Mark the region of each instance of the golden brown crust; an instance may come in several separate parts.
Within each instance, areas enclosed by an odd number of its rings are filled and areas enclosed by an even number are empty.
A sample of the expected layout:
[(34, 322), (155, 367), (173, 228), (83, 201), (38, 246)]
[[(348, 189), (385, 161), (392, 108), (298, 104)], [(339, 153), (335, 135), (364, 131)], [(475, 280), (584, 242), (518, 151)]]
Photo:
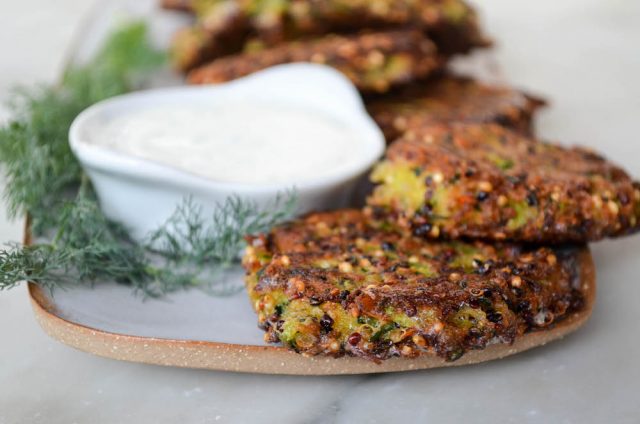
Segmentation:
[(438, 70), (442, 65), (442, 60), (433, 44), (418, 31), (398, 31), (396, 32), (374, 33), (346, 37), (333, 35), (317, 40), (287, 43), (260, 51), (222, 58), (191, 72), (188, 76), (188, 82), (192, 84), (218, 83), (235, 79), (274, 65), (296, 62), (311, 62), (329, 65), (341, 71), (361, 90), (382, 92), (386, 91), (392, 86), (423, 78)]
[[(177, 38), (173, 49), (178, 67), (183, 70), (189, 70), (198, 65), (228, 54), (241, 53), (245, 44), (271, 47), (286, 42), (321, 37), (329, 33), (352, 34), (365, 29), (379, 31), (417, 29), (435, 41), (443, 55), (465, 53), (474, 48), (490, 45), (487, 39), (480, 31), (475, 11), (463, 1), (457, 0), (320, 0), (297, 0), (282, 2), (262, 2), (254, 0), (166, 0), (164, 6), (182, 10), (191, 9), (197, 17), (197, 23), (183, 33), (199, 34), (199, 39), (185, 42), (185, 36)], [(234, 11), (233, 21), (228, 18), (230, 9)], [(192, 61), (179, 60), (189, 56)], [(229, 24), (220, 25), (221, 21)]]
[(470, 350), (480, 350), (494, 343), (512, 343), (527, 332), (544, 329), (583, 309), (585, 299), (580, 284), (579, 253), (581, 248), (571, 247), (548, 248), (503, 244), (429, 242), (370, 220), (360, 211), (347, 210), (327, 213), (317, 213), (275, 229), (266, 237), (253, 238), (244, 260), (248, 273), (248, 290), (270, 341), (279, 341), (304, 354), (351, 355), (377, 360), (398, 356), (414, 357), (433, 353), (454, 361)]
[(531, 134), (533, 116), (537, 109), (544, 105), (544, 101), (509, 87), (487, 85), (468, 78), (452, 75), (445, 75), (431, 80), (417, 82), (398, 89), (393, 92), (367, 101), (367, 109), (382, 130), (389, 143), (408, 131), (415, 130), (426, 125), (455, 122), (487, 123), (492, 122), (511, 128), (524, 134)]
[(456, 124), (429, 126), (409, 133), (391, 145), (386, 154), (386, 160), (377, 165), (372, 174), (372, 180), (378, 185), (368, 200), (370, 214), (385, 220), (391, 218), (399, 226), (425, 237), (470, 238), (554, 243), (594, 241), (607, 237), (620, 236), (637, 231), (640, 212), (640, 187), (621, 169), (592, 151), (581, 148), (567, 148), (534, 140), (494, 124)]
[(365, 28), (381, 30), (413, 27), (422, 31), (435, 41), (440, 51), (448, 55), (467, 52), (475, 47), (487, 46), (489, 42), (479, 29), (478, 21), (475, 11), (465, 2), (458, 0), (354, 0), (347, 1), (336, 0), (293, 0), (279, 12), (264, 11), (266, 16), (258, 16), (254, 20), (258, 38), (270, 46), (284, 41), (331, 33), (347, 33), (361, 30)]

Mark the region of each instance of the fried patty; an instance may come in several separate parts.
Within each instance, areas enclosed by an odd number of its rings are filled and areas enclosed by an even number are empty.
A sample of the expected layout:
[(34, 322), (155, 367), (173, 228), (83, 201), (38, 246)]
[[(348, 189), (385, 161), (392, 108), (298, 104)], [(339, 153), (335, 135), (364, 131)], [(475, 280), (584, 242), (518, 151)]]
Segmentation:
[(161, 7), (165, 9), (172, 10), (189, 11), (193, 11), (194, 0), (161, 0), (160, 3)]
[(500, 243), (428, 241), (369, 218), (359, 210), (341, 210), (327, 213), (315, 213), (272, 230), (269, 234), (251, 237), (243, 262), (247, 272), (247, 288), (268, 342), (279, 342), (303, 354), (340, 356), (345, 354), (381, 361), (394, 356), (415, 357), (424, 354), (436, 354), (449, 360), (458, 359), (467, 351), (496, 343), (512, 343), (527, 332), (549, 328), (573, 311), (582, 310), (584, 299), (577, 259), (582, 247), (530, 247)]
[[(189, 70), (198, 65), (220, 57), (230, 50), (238, 54), (246, 41), (251, 40), (267, 47), (290, 41), (313, 38), (330, 33), (350, 34), (364, 29), (385, 30), (405, 28), (415, 28), (422, 31), (434, 40), (443, 54), (465, 53), (475, 47), (485, 46), (490, 44), (480, 31), (475, 11), (463, 1), (457, 0), (302, 0), (284, 1), (244, 0), (163, 0), (164, 7), (180, 9), (193, 9), (198, 21), (194, 27), (184, 31), (181, 36), (176, 38), (173, 49), (176, 63), (180, 69)], [(235, 11), (233, 23), (229, 22), (228, 15), (230, 9)], [(185, 43), (185, 34), (192, 34), (191, 43)], [(211, 30), (212, 23), (216, 30)], [(200, 46), (197, 50), (194, 45)]]
[(295, 0), (272, 6), (267, 5), (257, 6), (262, 2), (254, 0), (245, 0), (245, 9), (260, 9), (254, 16), (253, 21), (259, 39), (271, 45), (279, 42), (336, 32), (340, 33), (358, 31), (364, 28), (385, 29), (404, 27), (419, 28), (436, 40), (439, 48), (445, 54), (465, 53), (474, 47), (487, 45), (487, 39), (482, 35), (478, 25), (476, 13), (468, 4), (458, 0)]
[(367, 110), (381, 128), (388, 142), (392, 141), (401, 136), (406, 131), (433, 124), (455, 122), (494, 122), (526, 134), (531, 134), (533, 115), (538, 108), (544, 105), (544, 101), (511, 88), (487, 85), (467, 78), (451, 75), (444, 76), (426, 81), (416, 82), (393, 92), (367, 101)]
[(287, 43), (271, 48), (255, 52), (221, 58), (188, 74), (188, 83), (195, 84), (218, 83), (235, 79), (274, 65), (296, 62), (311, 62), (329, 65), (342, 72), (362, 91), (384, 92), (392, 86), (428, 76), (443, 66), (443, 61), (432, 42), (419, 31), (398, 31), (396, 32), (372, 33), (346, 37), (333, 35), (317, 40)]
[(423, 237), (468, 238), (553, 243), (594, 241), (607, 237), (619, 236), (637, 231), (640, 212), (640, 185), (632, 180), (623, 170), (592, 151), (577, 147), (567, 148), (526, 137), (495, 124), (458, 124), (431, 126), (408, 132), (389, 147), (385, 159), (375, 167), (371, 175), (372, 182), (378, 184), (367, 201), (369, 214), (379, 219), (390, 219), (402, 228)]
[(243, 49), (250, 30), (250, 24), (235, 0), (224, 0), (202, 6), (204, 11), (200, 13), (197, 23), (193, 26), (180, 29), (175, 33), (171, 48), (171, 58), (174, 65), (178, 70), (185, 72), (203, 64), (213, 58), (237, 53)]

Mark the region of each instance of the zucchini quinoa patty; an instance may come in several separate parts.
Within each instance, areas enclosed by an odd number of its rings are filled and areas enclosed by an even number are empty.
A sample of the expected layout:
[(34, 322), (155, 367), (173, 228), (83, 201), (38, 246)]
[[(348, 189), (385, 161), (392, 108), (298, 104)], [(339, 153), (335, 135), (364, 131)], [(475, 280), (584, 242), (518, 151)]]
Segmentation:
[(246, 38), (249, 32), (249, 23), (234, 1), (219, 1), (208, 8), (208, 14), (201, 17), (195, 25), (178, 30), (174, 35), (170, 51), (171, 60), (175, 68), (180, 71), (186, 72), (209, 61), (214, 58), (234, 54), (240, 51), (244, 48)]
[[(188, 70), (199, 64), (218, 58), (232, 47), (239, 54), (243, 45), (268, 47), (284, 42), (321, 36), (331, 33), (349, 34), (365, 29), (384, 30), (417, 28), (435, 40), (441, 52), (448, 55), (467, 52), (473, 48), (490, 45), (487, 39), (480, 31), (476, 12), (462, 0), (302, 0), (282, 1), (248, 0), (164, 0), (165, 7), (185, 10), (190, 8), (197, 18), (196, 24), (186, 32), (200, 37), (191, 36), (192, 44), (184, 43), (184, 34), (177, 39), (174, 48), (176, 59), (187, 56), (185, 52), (194, 52), (194, 42), (200, 45), (198, 56), (191, 56), (191, 62), (177, 62), (181, 69)], [(227, 21), (231, 10), (235, 16), (234, 22), (247, 29), (239, 33), (237, 25), (219, 25)]]
[(392, 86), (426, 77), (442, 67), (444, 61), (438, 54), (432, 42), (416, 31), (400, 31), (396, 32), (374, 33), (346, 37), (333, 35), (317, 40), (286, 43), (276, 47), (255, 52), (221, 58), (188, 74), (188, 83), (195, 84), (218, 83), (235, 79), (274, 65), (296, 62), (311, 62), (329, 65), (342, 72), (360, 89), (366, 91), (385, 92)]
[(533, 116), (537, 109), (546, 103), (542, 100), (528, 95), (512, 88), (486, 85), (468, 78), (451, 75), (445, 75), (438, 78), (414, 83), (385, 95), (375, 97), (367, 102), (367, 109), (382, 130), (388, 142), (395, 140), (408, 130), (417, 129), (426, 125), (455, 122), (494, 122), (526, 134), (531, 134)]
[(553, 243), (594, 241), (610, 236), (620, 236), (637, 231), (640, 212), (640, 185), (632, 180), (624, 171), (592, 151), (580, 147), (566, 148), (528, 138), (495, 124), (450, 124), (427, 127), (408, 132), (389, 147), (385, 160), (375, 166), (370, 178), (377, 185), (369, 198), (367, 212), (376, 219), (391, 220), (401, 228), (410, 230), (416, 235), (434, 238), (472, 238)]
[(466, 352), (497, 343), (512, 343), (527, 332), (549, 328), (571, 313), (583, 309), (584, 300), (578, 258), (584, 247), (527, 247), (511, 244), (497, 244), (429, 241), (369, 219), (360, 210), (343, 210), (334, 212), (312, 214), (274, 229), (268, 235), (251, 236), (243, 262), (247, 272), (246, 283), (249, 294), (268, 342), (280, 342), (297, 352), (309, 355), (323, 354), (333, 356), (352, 355), (377, 361), (396, 356), (413, 357), (425, 354), (435, 354), (453, 362)]
[(439, 50), (448, 55), (467, 52), (476, 47), (483, 47), (490, 44), (480, 30), (476, 13), (469, 5), (460, 0), (299, 0), (289, 1), (277, 8), (265, 4), (264, 0), (241, 0), (245, 10), (259, 10), (252, 17), (258, 38), (268, 46), (279, 42), (336, 32), (343, 33), (358, 31), (364, 28), (375, 29), (394, 29), (411, 27), (419, 29), (435, 40)]

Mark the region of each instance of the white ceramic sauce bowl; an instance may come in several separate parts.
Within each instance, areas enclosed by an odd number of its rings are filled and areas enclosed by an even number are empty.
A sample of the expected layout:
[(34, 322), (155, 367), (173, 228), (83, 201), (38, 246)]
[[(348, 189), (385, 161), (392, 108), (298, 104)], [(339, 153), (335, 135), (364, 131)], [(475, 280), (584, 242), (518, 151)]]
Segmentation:
[[(69, 138), (71, 148), (92, 181), (102, 208), (107, 217), (126, 226), (134, 239), (142, 239), (165, 222), (187, 196), (202, 208), (205, 217), (212, 212), (231, 195), (256, 202), (259, 207), (267, 207), (277, 196), (295, 188), (297, 196), (296, 210), (298, 214), (314, 210), (328, 210), (349, 205), (360, 179), (382, 155), (385, 145), (382, 133), (367, 113), (356, 89), (342, 74), (327, 66), (301, 63), (277, 66), (229, 83), (211, 86), (190, 86), (150, 90), (119, 96), (97, 103), (81, 113), (71, 125)], [(148, 160), (130, 156), (92, 143), (92, 137), (101, 122), (140, 109), (165, 105), (198, 104), (220, 106), (230, 102), (268, 102), (273, 105), (301, 108), (324, 113), (347, 126), (361, 138), (365, 153), (353, 161), (350, 167), (326, 175), (320, 178), (310, 175), (291, 182), (250, 184), (215, 181)]]

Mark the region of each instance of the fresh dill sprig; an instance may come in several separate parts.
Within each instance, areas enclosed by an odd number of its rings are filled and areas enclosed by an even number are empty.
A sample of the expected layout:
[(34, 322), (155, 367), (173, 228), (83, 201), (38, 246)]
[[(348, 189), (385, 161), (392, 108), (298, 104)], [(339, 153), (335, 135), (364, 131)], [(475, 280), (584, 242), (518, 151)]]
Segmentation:
[(266, 232), (276, 224), (290, 219), (295, 213), (297, 198), (294, 190), (276, 197), (271, 203), (263, 207), (258, 206), (255, 202), (235, 196), (228, 197), (225, 202), (217, 205), (210, 216), (204, 215), (201, 207), (190, 198), (186, 198), (164, 225), (149, 235), (145, 245), (146, 251), (156, 253), (156, 259), (160, 258), (163, 264), (160, 269), (161, 273), (173, 271), (173, 275), (164, 278), (164, 286), (158, 286), (164, 292), (172, 291), (173, 287), (166, 287), (167, 282), (177, 283), (175, 289), (193, 285), (205, 288), (216, 294), (229, 294), (241, 288), (238, 284), (223, 284), (222, 290), (215, 290), (212, 283), (219, 281), (224, 282), (224, 272), (237, 263), (245, 244), (244, 235)]
[(229, 265), (236, 261), (239, 253), (244, 246), (244, 235), (264, 232), (276, 224), (290, 218), (295, 210), (296, 198), (295, 192), (292, 191), (283, 195), (278, 195), (267, 207), (261, 208), (254, 202), (233, 195), (215, 209), (211, 217), (204, 219), (201, 208), (188, 198), (180, 205), (166, 223), (159, 229), (151, 234), (147, 244), (150, 249), (155, 249), (167, 257), (177, 260), (185, 258), (190, 262), (198, 265), (213, 262), (223, 265)]
[[(0, 290), (14, 287), (19, 281), (28, 280), (48, 289), (107, 281), (113, 281), (127, 285), (149, 297), (158, 297), (174, 291), (191, 287), (211, 288), (223, 271), (237, 262), (244, 244), (243, 235), (266, 231), (274, 224), (291, 217), (295, 208), (295, 195), (291, 193), (277, 199), (265, 208), (260, 208), (254, 203), (234, 196), (217, 206), (212, 216), (204, 216), (200, 207), (190, 199), (184, 200), (166, 224), (149, 236), (146, 243), (137, 244), (129, 239), (125, 229), (104, 217), (95, 200), (82, 196), (64, 205), (57, 232), (52, 241), (23, 247), (14, 244), (0, 254)], [(212, 293), (225, 294), (237, 290), (242, 286), (232, 285)]]
[[(204, 216), (200, 207), (188, 199), (180, 205), (166, 224), (149, 236), (146, 243), (136, 243), (129, 238), (126, 229), (106, 218), (100, 209), (89, 180), (70, 150), (68, 143), (68, 131), (73, 120), (83, 109), (100, 100), (135, 89), (153, 69), (163, 62), (163, 54), (153, 49), (148, 40), (146, 24), (138, 22), (126, 26), (113, 34), (95, 58), (85, 66), (68, 69), (59, 85), (28, 90), (19, 90), (13, 103), (14, 120), (0, 130), (0, 161), (7, 175), (6, 199), (11, 217), (27, 214), (32, 218), (32, 232), (42, 241), (30, 246), (11, 245), (0, 253), (0, 290), (15, 287), (19, 282), (28, 280), (50, 290), (76, 285), (110, 281), (128, 285), (147, 296), (156, 297), (177, 290), (195, 286), (208, 288), (223, 271), (237, 262), (245, 234), (262, 232), (293, 215), (296, 199), (293, 193), (281, 196), (266, 208), (259, 208), (255, 203), (233, 196), (218, 206), (212, 216)], [(211, 289), (212, 293), (225, 294), (239, 287), (226, 287)]]
[(126, 241), (126, 234), (122, 228), (106, 220), (95, 201), (83, 198), (79, 198), (65, 203), (60, 209), (59, 227), (53, 240), (24, 247), (14, 244), (7, 250), (0, 252), (0, 289), (10, 288), (23, 280), (28, 280), (50, 289), (85, 283), (92, 283), (106, 278), (123, 283), (132, 283), (140, 277), (133, 271), (144, 269), (146, 260), (142, 249), (134, 244)]

